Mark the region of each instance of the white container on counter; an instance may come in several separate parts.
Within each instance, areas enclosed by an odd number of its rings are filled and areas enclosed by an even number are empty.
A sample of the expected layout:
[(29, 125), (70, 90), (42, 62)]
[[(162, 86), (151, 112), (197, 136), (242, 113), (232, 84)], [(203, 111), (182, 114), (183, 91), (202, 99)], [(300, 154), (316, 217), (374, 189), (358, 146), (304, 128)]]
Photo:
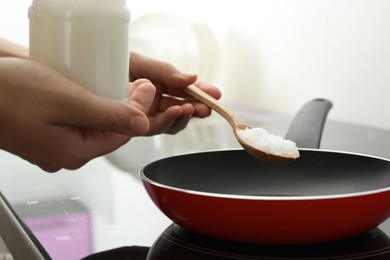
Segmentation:
[(87, 88), (92, 92), (105, 97), (120, 100), (126, 99), (129, 76), (129, 47), (128, 38), (130, 15), (126, 0), (34, 0), (29, 9), (30, 29), (30, 59), (51, 67), (59, 71), (69, 78)]

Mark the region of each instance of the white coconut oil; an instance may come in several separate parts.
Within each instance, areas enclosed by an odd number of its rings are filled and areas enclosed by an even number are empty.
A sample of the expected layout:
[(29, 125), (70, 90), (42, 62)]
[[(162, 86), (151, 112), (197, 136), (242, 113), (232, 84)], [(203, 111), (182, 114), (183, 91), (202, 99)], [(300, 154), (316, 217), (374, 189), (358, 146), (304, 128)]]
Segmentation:
[(109, 98), (120, 100), (126, 99), (129, 76), (129, 46), (128, 39), (130, 16), (126, 0), (34, 0), (29, 9), (30, 29), (30, 59), (51, 67), (59, 71), (69, 78), (87, 88), (94, 93)]
[(278, 155), (286, 157), (297, 158), (300, 156), (299, 151), (296, 145), (296, 143), (290, 140), (287, 140), (279, 136), (268, 133), (265, 129), (260, 127), (254, 128), (238, 129), (239, 136), (247, 143), (260, 150), (270, 154)]

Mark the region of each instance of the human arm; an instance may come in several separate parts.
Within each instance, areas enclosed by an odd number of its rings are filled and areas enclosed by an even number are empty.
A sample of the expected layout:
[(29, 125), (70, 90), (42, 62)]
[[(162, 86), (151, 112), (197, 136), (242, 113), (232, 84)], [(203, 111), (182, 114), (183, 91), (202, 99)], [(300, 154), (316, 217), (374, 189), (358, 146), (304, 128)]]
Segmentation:
[(0, 57), (13, 57), (24, 58), (28, 58), (28, 48), (26, 48), (26, 47), (16, 43), (8, 40), (2, 37), (0, 37)]

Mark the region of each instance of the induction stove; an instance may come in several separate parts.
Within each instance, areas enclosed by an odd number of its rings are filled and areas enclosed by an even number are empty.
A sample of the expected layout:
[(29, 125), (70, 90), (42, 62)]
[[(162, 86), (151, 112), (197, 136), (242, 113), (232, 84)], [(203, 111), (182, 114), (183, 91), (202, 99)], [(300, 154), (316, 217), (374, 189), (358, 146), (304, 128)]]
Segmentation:
[(390, 259), (390, 239), (382, 229), (376, 228), (358, 236), (343, 240), (324, 243), (312, 244), (282, 245), (271, 245), (249, 244), (220, 240), (199, 235), (186, 230), (175, 224), (172, 224), (163, 232), (150, 249), (148, 255), (148, 260), (174, 259), (184, 259), (188, 260), (197, 259), (209, 260), (224, 259), (243, 259), (247, 260), (254, 259), (297, 259), (303, 260), (308, 259), (363, 259), (378, 260)]
[[(0, 214), (1, 223), (0, 231), (12, 254), (19, 257), (31, 256), (31, 251), (38, 252), (40, 259), (149, 259), (295, 259), (390, 259), (390, 219), (376, 228), (358, 236), (339, 241), (318, 244), (300, 245), (271, 245), (249, 244), (220, 240), (200, 235), (187, 230), (173, 223), (155, 207), (146, 193), (139, 178), (139, 169), (144, 165), (159, 158), (179, 154), (214, 149), (240, 149), (226, 123), (212, 118), (208, 120), (193, 121), (187, 129), (175, 136), (162, 136), (131, 142), (120, 151), (94, 160), (76, 171), (63, 170), (54, 174), (49, 174), (11, 154), (0, 151), (0, 163), (1, 167), (0, 182), (1, 201)], [(364, 126), (329, 120), (326, 125), (321, 148), (368, 154), (390, 159), (390, 150), (383, 140), (390, 140), (390, 131)], [(266, 115), (261, 118), (251, 118), (255, 121), (261, 121), (264, 128), (276, 134), (284, 135), (289, 123), (288, 117), (270, 117)], [(129, 152), (139, 148), (138, 154)], [(131, 147), (137, 143), (141, 146)]]

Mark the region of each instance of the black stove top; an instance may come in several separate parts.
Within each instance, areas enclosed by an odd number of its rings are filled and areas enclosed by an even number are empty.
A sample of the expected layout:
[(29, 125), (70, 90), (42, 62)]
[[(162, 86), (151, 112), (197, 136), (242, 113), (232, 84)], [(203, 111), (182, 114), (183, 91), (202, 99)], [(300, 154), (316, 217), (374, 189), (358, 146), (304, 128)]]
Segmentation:
[[(2, 169), (0, 176), (0, 189), (2, 196), (29, 236), (33, 246), (37, 247), (45, 259), (64, 259), (68, 260), (85, 258), (90, 259), (205, 259), (328, 259), (390, 259), (390, 219), (377, 228), (359, 236), (340, 241), (319, 244), (301, 245), (266, 245), (246, 244), (220, 240), (195, 234), (174, 224), (158, 210), (147, 195), (138, 176), (138, 169), (126, 167), (125, 163), (121, 164), (109, 157), (98, 158), (77, 171), (70, 172), (64, 171), (53, 174), (48, 174), (10, 154), (0, 151), (0, 162)], [(342, 150), (367, 154), (390, 158), (390, 150), (383, 140), (388, 140), (390, 135), (388, 131), (329, 121), (324, 131), (322, 147), (326, 149)], [(268, 130), (276, 133), (282, 129), (287, 129), (288, 122), (276, 121), (269, 124)], [(232, 136), (232, 140), (224, 139), (224, 144), (215, 148), (238, 148)], [(160, 153), (160, 157), (169, 156), (178, 150)], [(168, 140), (162, 138), (156, 141), (160, 145)], [(145, 164), (157, 158), (150, 158), (139, 165)], [(13, 232), (6, 234), (1, 234), (6, 240), (6, 236), (13, 236)], [(216, 131), (215, 125), (205, 132)], [(228, 125), (221, 128), (230, 132)], [(183, 146), (180, 152), (186, 152)], [(186, 137), (185, 131), (181, 137)], [(180, 136), (173, 140), (180, 140)], [(223, 137), (230, 136), (224, 133)]]
[(175, 224), (171, 224), (159, 237), (149, 251), (148, 260), (175, 259), (189, 259), (219, 260), (226, 259), (270, 259), (298, 259), (302, 260), (309, 259), (368, 259), (373, 260), (386, 259), (390, 259), (390, 239), (382, 229), (378, 228), (374, 229), (366, 233), (349, 239), (319, 244), (295, 245), (269, 245), (247, 244), (226, 241), (210, 238), (195, 234), (180, 227)]
[(290, 259), (301, 260), (322, 260), (338, 260), (342, 259), (349, 260), (357, 259), (362, 260), (385, 260), (390, 259), (390, 239), (382, 229), (376, 228), (368, 232), (355, 237), (343, 240), (317, 244), (297, 245), (270, 245), (248, 244), (220, 240), (196, 234), (182, 228), (175, 224), (171, 224), (158, 238), (151, 247), (143, 247), (135, 246), (123, 247), (88, 256), (85, 260), (93, 260), (106, 259), (110, 257), (114, 259), (132, 259), (139, 260), (143, 259), (152, 260), (179, 260), (183, 259), (190, 260), (230, 260), (286, 260)]

